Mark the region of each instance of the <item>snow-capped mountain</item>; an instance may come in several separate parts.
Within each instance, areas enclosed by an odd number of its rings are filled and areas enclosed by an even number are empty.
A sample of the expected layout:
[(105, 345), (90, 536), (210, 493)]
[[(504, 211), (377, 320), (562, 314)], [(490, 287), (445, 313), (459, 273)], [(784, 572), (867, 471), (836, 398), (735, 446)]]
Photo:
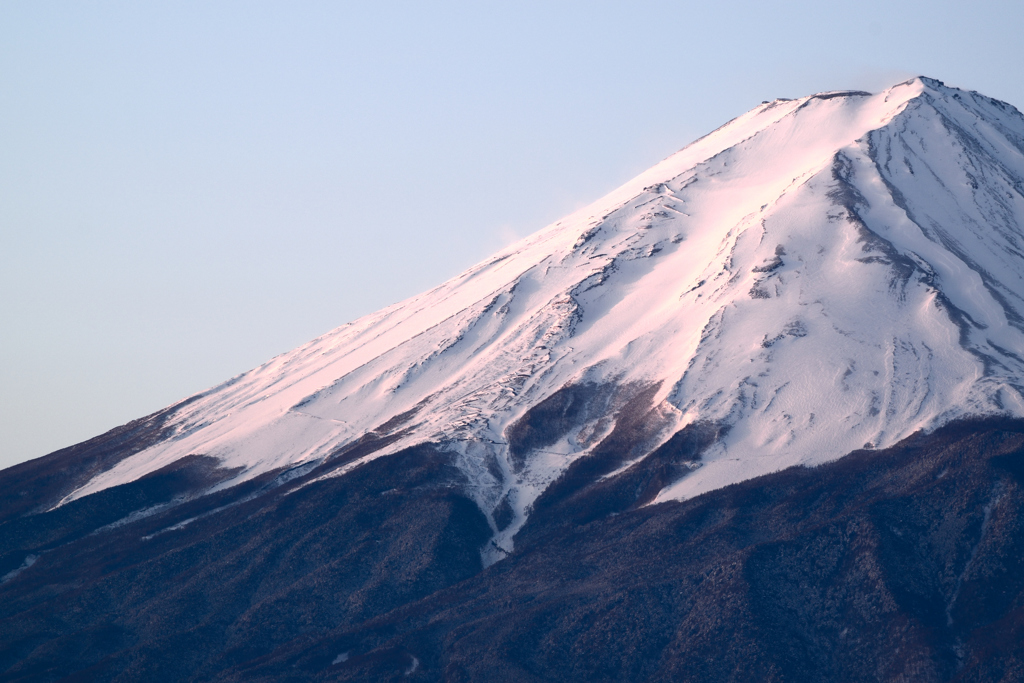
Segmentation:
[[(798, 463), (819, 464), (865, 446), (883, 447), (965, 415), (1024, 414), (1024, 117), (1010, 105), (920, 77), (878, 93), (836, 92), (764, 103), (683, 149), (592, 205), (530, 236), (431, 291), (352, 322), (196, 397), (174, 411), (164, 438), (97, 476), (66, 498), (71, 500), (145, 475), (187, 455), (211, 455), (236, 473), (231, 483), (273, 470), (319, 463), (371, 438), (376, 447), (326, 476), (337, 476), (364, 462), (428, 441), (455, 453), (479, 506), (488, 513), (507, 500), (515, 519), (496, 541), (507, 548), (533, 500), (575, 460), (583, 458), (613, 430), (621, 409), (643, 410), (647, 428), (620, 469), (643, 457), (691, 422), (715, 423), (723, 433), (680, 478), (659, 491), (655, 500), (680, 499)], [(554, 434), (518, 445), (509, 435), (528, 411), (568, 387), (591, 387), (589, 405), (576, 410)]]
[(436, 288), (342, 327), (204, 393), (68, 449), (0, 471), (0, 679), (137, 681), (424, 680), (703, 680), (1017, 680), (1024, 651), (1024, 255), (1024, 115), (1006, 104), (920, 77), (878, 94), (837, 92), (765, 103), (682, 150), (606, 197)]

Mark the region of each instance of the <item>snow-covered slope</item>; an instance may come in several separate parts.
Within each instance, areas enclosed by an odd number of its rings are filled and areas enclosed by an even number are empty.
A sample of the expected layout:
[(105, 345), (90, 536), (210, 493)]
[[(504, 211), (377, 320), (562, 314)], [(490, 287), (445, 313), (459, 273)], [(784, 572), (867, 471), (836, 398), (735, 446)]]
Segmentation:
[[(424, 294), (355, 321), (206, 392), (175, 412), (172, 435), (93, 479), (68, 500), (137, 478), (190, 454), (215, 455), (227, 468), (245, 468), (236, 480), (303, 463), (319, 463), (354, 443), (375, 445), (326, 476), (338, 476), (365, 461), (430, 441), (453, 453), (479, 505), (488, 514), (507, 499), (514, 519), (495, 539), (507, 548), (536, 497), (576, 459), (585, 457), (613, 428), (624, 409), (646, 411), (633, 459), (640, 459), (688, 423), (708, 421), (728, 428), (690, 473), (663, 489), (657, 499), (683, 498), (798, 463), (821, 463), (868, 445), (879, 447), (961, 416), (1024, 412), (1024, 116), (1005, 104), (921, 77), (875, 95), (843, 91), (763, 104), (682, 150), (602, 199)], [(592, 400), (549, 438), (508, 445), (515, 421), (565, 387), (587, 387)]]

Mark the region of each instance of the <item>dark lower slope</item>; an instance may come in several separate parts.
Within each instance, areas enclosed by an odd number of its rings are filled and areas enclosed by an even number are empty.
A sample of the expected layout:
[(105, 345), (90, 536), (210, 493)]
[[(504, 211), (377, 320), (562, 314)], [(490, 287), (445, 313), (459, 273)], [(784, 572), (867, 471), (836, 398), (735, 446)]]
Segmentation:
[[(34, 562), (0, 585), (0, 681), (89, 680), (174, 681), (213, 676), (225, 668), (259, 657), (303, 634), (325, 632), (340, 625), (356, 625), (480, 572), (479, 549), (491, 533), (476, 505), (460, 494), (461, 476), (433, 449), (422, 447), (370, 463), (348, 475), (310, 483), (310, 475), (273, 488), (270, 481), (252, 481), (234, 489), (174, 504), (174, 473), (89, 496), (50, 513), (20, 520), (38, 526), (43, 543), (33, 549), (24, 530), (0, 524), (0, 540), (15, 538)], [(128, 500), (142, 509), (173, 503), (145, 518), (112, 523), (110, 517), (127, 511), (110, 502)], [(92, 513), (97, 533), (82, 534), (83, 508)]]
[(1017, 422), (955, 425), (884, 451), (861, 451), (816, 469), (796, 468), (714, 492), (685, 503), (663, 504), (586, 523), (517, 553), (469, 580), (354, 628), (341, 628), (327, 638), (305, 638), (224, 675), (220, 680), (677, 681), (1020, 681), (1024, 673), (1024, 424)]
[(0, 524), (26, 513), (39, 512), (55, 505), (65, 496), (103, 472), (112, 468), (122, 460), (165, 438), (171, 430), (166, 426), (179, 410), (202, 396), (197, 395), (148, 416), (130, 422), (89, 440), (36, 459), (25, 462), (0, 471)]
[[(681, 502), (634, 509), (647, 480), (668, 465), (693, 459), (708, 431), (682, 437), (638, 475), (552, 488), (514, 554), (481, 572), (478, 549), (490, 534), (481, 512), (462, 494), (462, 480), (443, 454), (424, 446), (371, 462), (343, 476), (310, 483), (323, 469), (283, 482), (268, 478), (192, 500), (181, 499), (204, 475), (204, 460), (54, 510), (0, 525), (0, 541), (36, 561), (0, 584), (0, 681), (280, 680), (619, 681), (1017, 681), (1024, 677), (1024, 421), (956, 424), (885, 451), (864, 451), (815, 469), (794, 468)], [(142, 507), (153, 514), (125, 519), (126, 512)]]

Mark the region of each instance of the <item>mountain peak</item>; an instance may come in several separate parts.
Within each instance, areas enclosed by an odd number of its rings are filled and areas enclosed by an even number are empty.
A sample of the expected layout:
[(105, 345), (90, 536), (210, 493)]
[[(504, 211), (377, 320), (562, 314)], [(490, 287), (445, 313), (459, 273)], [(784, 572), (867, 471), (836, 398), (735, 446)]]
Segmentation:
[(359, 319), (170, 409), (160, 439), (94, 477), (67, 497), (68, 501), (146, 475), (190, 455), (216, 458), (230, 475), (221, 485), (289, 468), (325, 467), (325, 476), (342, 476), (365, 462), (428, 442), (450, 454), (495, 532), (492, 561), (508, 550), (535, 502), (553, 483), (584, 469), (592, 479), (618, 476), (659, 453), (673, 461), (650, 485), (637, 504), (682, 498), (796, 464), (817, 465), (863, 447), (880, 447), (967, 415), (1024, 415), (1024, 262), (1024, 118), (1014, 109), (919, 76), (878, 94), (838, 91), (762, 104), (674, 154), (615, 191), (424, 294)]

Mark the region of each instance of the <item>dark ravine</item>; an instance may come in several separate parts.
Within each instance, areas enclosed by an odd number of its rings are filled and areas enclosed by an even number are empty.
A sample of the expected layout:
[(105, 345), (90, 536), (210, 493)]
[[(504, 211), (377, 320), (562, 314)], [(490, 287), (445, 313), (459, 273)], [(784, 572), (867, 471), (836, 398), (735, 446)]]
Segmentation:
[[(0, 681), (277, 681), (287, 680), (604, 681), (1017, 681), (1024, 673), (1024, 420), (958, 422), (886, 450), (860, 451), (816, 469), (792, 468), (685, 501), (644, 506), (644, 492), (698, 460), (705, 443), (720, 436), (716, 425), (694, 425), (621, 474), (604, 479), (569, 472), (530, 519), (509, 558), (483, 570), (479, 550), (492, 533), (482, 512), (465, 496), (462, 476), (443, 452), (425, 445), (370, 462), (343, 476), (313, 481), (325, 468), (286, 480), (269, 475), (229, 489), (189, 499), (221, 476), (203, 457), (44, 513), (8, 515), (0, 525), (4, 581), (0, 586)], [(0, 487), (7, 488), (10, 471), (0, 472)]]

